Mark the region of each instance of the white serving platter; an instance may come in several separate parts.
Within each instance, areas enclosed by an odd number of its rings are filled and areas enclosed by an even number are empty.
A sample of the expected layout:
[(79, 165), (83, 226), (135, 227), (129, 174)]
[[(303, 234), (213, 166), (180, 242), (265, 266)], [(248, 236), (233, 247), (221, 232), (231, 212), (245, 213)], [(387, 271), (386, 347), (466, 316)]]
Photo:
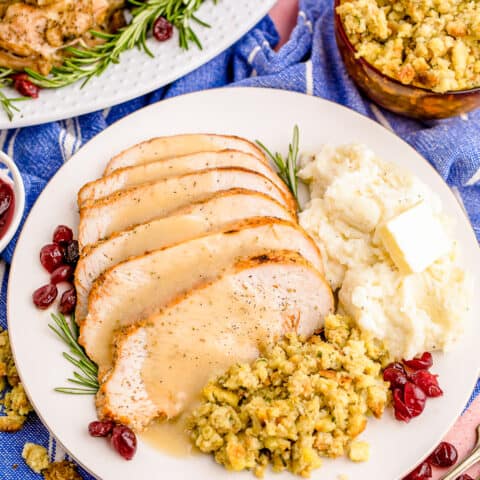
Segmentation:
[[(300, 143), (302, 151), (317, 151), (322, 144), (366, 143), (383, 158), (400, 165), (416, 174), (440, 196), (447, 214), (454, 219), (456, 236), (463, 253), (463, 267), (475, 277), (475, 289), (472, 311), (464, 337), (449, 354), (435, 354), (435, 369), (445, 393), (443, 397), (429, 401), (423, 415), (407, 424), (396, 421), (389, 410), (381, 421), (372, 419), (362, 437), (371, 443), (371, 461), (357, 465), (345, 459), (324, 462), (324, 466), (312, 475), (312, 479), (337, 480), (341, 473), (354, 480), (399, 480), (434, 448), (461, 413), (475, 384), (479, 372), (478, 343), (480, 336), (480, 251), (470, 223), (449, 188), (428, 162), (403, 141), (373, 121), (339, 105), (317, 98), (285, 91), (262, 89), (226, 88), (181, 96), (152, 105), (125, 118), (95, 137), (61, 168), (42, 193), (32, 210), (19, 239), (11, 268), (8, 295), (8, 320), (13, 351), (22, 380), (37, 413), (63, 446), (91, 473), (101, 480), (149, 480), (153, 478), (212, 480), (244, 479), (253, 478), (250, 473), (235, 474), (227, 472), (207, 456), (171, 457), (141, 442), (134, 460), (126, 463), (111, 449), (107, 442), (89, 437), (86, 426), (96, 415), (92, 396), (67, 396), (53, 391), (55, 387), (63, 385), (72, 368), (60, 357), (64, 348), (48, 328), (49, 313), (36, 310), (31, 301), (32, 292), (47, 281), (47, 276), (38, 262), (38, 251), (49, 240), (56, 224), (78, 225), (76, 193), (84, 183), (101, 175), (108, 159), (124, 148), (154, 136), (193, 132), (226, 133), (260, 140), (274, 150), (285, 153), (295, 124), (300, 127)], [(295, 478), (288, 474), (268, 474), (266, 478)]]
[[(30, 126), (77, 116), (116, 105), (155, 90), (187, 74), (210, 60), (238, 40), (264, 16), (274, 4), (276, 0), (219, 0), (216, 4), (211, 0), (206, 0), (197, 13), (197, 17), (209, 24), (212, 28), (204, 28), (199, 25), (192, 25), (201, 41), (203, 49), (199, 50), (193, 43), (186, 52), (179, 47), (177, 31), (169, 41), (161, 43), (152, 38), (146, 43), (154, 55), (154, 59), (137, 49), (123, 53), (119, 64), (112, 65), (99, 77), (92, 78), (86, 86), (81, 89), (81, 82), (64, 88), (41, 91), (38, 99), (16, 104), (21, 111), (16, 113), (12, 122), (0, 108), (0, 129), (6, 129)], [(9, 96), (16, 96), (13, 91)]]

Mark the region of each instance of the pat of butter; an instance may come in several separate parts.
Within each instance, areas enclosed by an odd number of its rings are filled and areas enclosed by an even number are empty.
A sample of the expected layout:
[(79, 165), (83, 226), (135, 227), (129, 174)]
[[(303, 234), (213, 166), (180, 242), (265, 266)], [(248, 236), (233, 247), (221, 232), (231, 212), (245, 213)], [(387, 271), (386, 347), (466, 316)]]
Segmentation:
[(432, 210), (426, 203), (422, 202), (391, 219), (379, 228), (379, 235), (384, 247), (400, 271), (405, 274), (422, 272), (438, 259), (449, 252), (451, 248), (451, 242), (440, 220), (434, 216)]

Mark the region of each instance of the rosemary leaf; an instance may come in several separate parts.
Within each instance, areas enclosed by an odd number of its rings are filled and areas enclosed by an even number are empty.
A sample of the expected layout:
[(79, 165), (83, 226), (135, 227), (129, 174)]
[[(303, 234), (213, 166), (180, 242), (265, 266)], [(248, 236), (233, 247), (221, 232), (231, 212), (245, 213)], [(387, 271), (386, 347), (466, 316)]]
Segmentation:
[(299, 130), (297, 125), (294, 126), (292, 141), (289, 145), (288, 152), (286, 159), (279, 152), (272, 153), (263, 143), (258, 140), (256, 142), (265, 152), (272, 162), (274, 163), (278, 170), (278, 174), (288, 187), (297, 202), (299, 206), (298, 191), (298, 180), (297, 176), (298, 172), (298, 166), (297, 166), (299, 150)]
[(82, 346), (78, 342), (79, 330), (72, 315), (69, 323), (64, 316), (60, 314), (58, 315), (52, 314), (53, 324), (49, 324), (50, 328), (68, 348), (70, 353), (63, 352), (63, 357), (79, 370), (73, 372), (73, 378), (66, 379), (71, 383), (82, 386), (84, 388), (72, 387), (68, 387), (56, 388), (55, 391), (70, 394), (95, 394), (98, 390), (99, 386), (98, 379), (98, 368), (96, 364), (88, 358)]
[(75, 388), (63, 387), (61, 388), (55, 388), (54, 391), (66, 394), (76, 394), (91, 395), (95, 395), (97, 391), (97, 389), (80, 388)]

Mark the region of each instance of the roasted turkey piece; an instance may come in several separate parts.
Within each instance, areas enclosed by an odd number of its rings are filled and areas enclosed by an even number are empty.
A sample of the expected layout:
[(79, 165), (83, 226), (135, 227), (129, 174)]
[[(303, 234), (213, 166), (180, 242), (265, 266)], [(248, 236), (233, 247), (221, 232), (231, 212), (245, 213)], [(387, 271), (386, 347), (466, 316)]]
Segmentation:
[(49, 72), (54, 64), (62, 62), (62, 48), (73, 43), (78, 40), (88, 41), (88, 31), (93, 28), (107, 30), (113, 13), (124, 5), (124, 0), (29, 0), (25, 2), (13, 0), (0, 0), (0, 66), (19, 70), (27, 67), (45, 74)]

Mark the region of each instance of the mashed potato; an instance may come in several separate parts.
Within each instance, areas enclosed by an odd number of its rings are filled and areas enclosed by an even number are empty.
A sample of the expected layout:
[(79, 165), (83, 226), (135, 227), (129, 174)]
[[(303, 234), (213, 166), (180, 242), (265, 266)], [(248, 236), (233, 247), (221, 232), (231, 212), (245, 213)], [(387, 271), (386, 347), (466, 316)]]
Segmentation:
[(421, 352), (449, 348), (462, 332), (464, 320), (469, 308), (469, 284), (464, 273), (456, 264), (456, 247), (452, 241), (452, 250), (422, 272), (402, 275), (383, 246), (378, 233), (380, 225), (422, 201), (431, 208), (433, 215), (445, 222), (441, 212), (441, 201), (417, 178), (393, 165), (379, 160), (371, 150), (361, 144), (337, 147), (325, 146), (321, 152), (306, 161), (299, 175), (309, 185), (311, 201), (300, 215), (300, 223), (317, 242), (323, 254), (326, 276), (332, 288), (338, 291), (340, 308), (353, 317), (361, 328), (366, 329), (383, 341), (394, 358), (410, 358)]

